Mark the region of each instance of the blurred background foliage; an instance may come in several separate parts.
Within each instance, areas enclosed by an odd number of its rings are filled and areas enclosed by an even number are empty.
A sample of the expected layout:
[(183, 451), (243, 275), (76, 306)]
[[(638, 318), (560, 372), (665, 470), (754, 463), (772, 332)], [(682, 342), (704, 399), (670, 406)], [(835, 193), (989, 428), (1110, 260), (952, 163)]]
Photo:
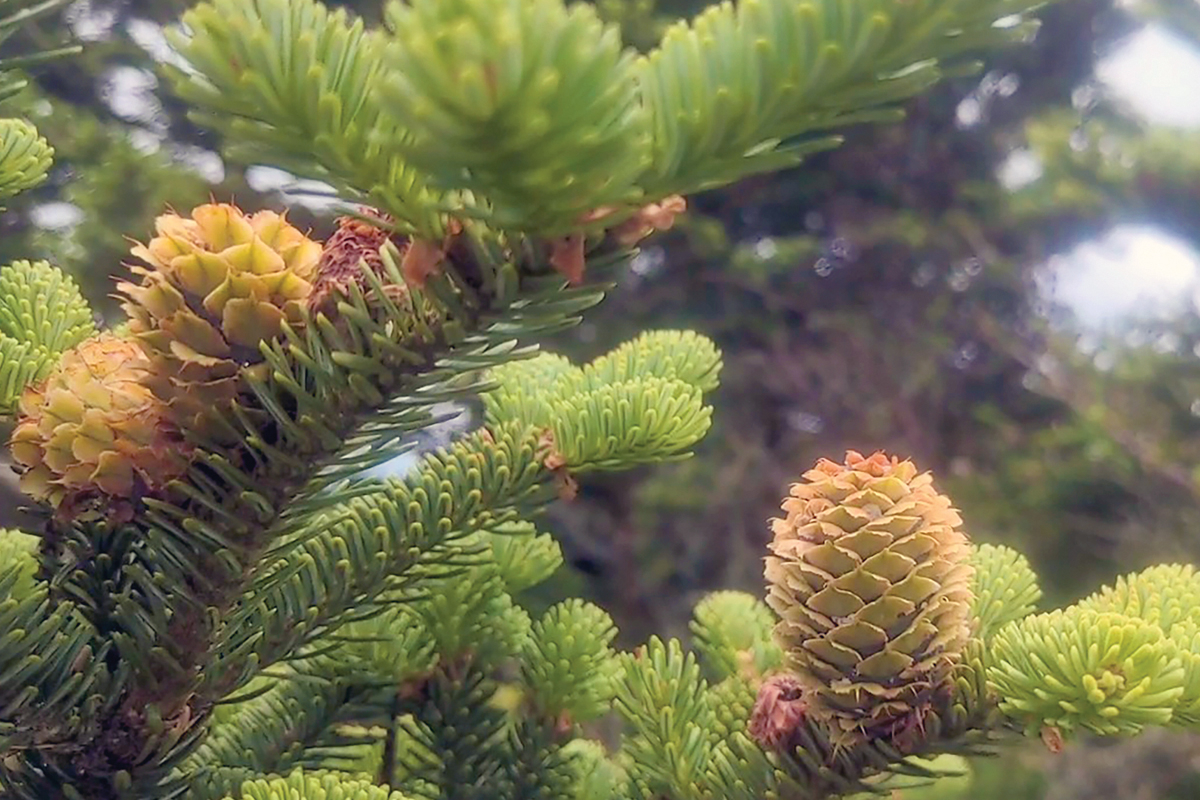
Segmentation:
[[(692, 198), (691, 212), (673, 232), (648, 243), (609, 300), (586, 324), (548, 345), (576, 359), (591, 358), (647, 327), (685, 327), (704, 332), (723, 347), (726, 364), (714, 430), (690, 462), (589, 482), (575, 502), (560, 506), (544, 524), (560, 538), (573, 566), (550, 591), (585, 594), (611, 609), (627, 645), (655, 632), (685, 636), (689, 609), (702, 593), (719, 587), (759, 591), (767, 526), (789, 484), (818, 457), (880, 448), (914, 457), (957, 500), (976, 540), (1006, 542), (1026, 552), (1042, 576), (1050, 604), (1070, 601), (1115, 576), (1164, 559), (1200, 562), (1200, 185), (1200, 5), (1193, 0), (1063, 0), (1045, 11), (1043, 28), (1027, 47), (993, 54), (978, 75), (949, 82), (911, 104), (903, 124), (849, 130), (846, 145), (795, 170)], [(277, 170), (222, 162), (214, 135), (195, 127), (155, 73), (172, 54), (160, 30), (188, 5), (178, 0), (83, 0), (27, 35), (55, 44), (67, 29), (87, 46), (82, 56), (40, 68), (20, 103), (58, 151), (52, 180), (15, 200), (0, 216), (0, 259), (47, 258), (73, 271), (99, 307), (111, 311), (111, 276), (121, 271), (131, 238), (146, 238), (158, 211), (228, 197), (247, 207), (289, 207), (292, 220), (325, 236), (333, 226), (327, 203)], [(1200, 741), (1166, 733), (1128, 742), (1081, 743), (1054, 757), (1035, 745), (974, 765), (972, 786), (951, 796), (1018, 800), (1165, 799), (1200, 797)], [(672, 19), (696, 14), (703, 0), (595, 0), (600, 13), (622, 25), (631, 46), (650, 47)], [(1119, 93), (1120, 64), (1156, 78)], [(374, 20), (379, 0), (337, 2)], [(1186, 61), (1190, 78), (1165, 60), (1164, 47)], [(1144, 110), (1157, 91), (1165, 117)], [(16, 497), (5, 487), (0, 509), (15, 507)]]

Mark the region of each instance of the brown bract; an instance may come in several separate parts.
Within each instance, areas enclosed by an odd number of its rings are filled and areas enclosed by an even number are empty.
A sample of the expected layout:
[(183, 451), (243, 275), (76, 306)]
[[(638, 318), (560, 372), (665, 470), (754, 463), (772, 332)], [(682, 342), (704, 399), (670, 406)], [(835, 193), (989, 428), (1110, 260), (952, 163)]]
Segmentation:
[(552, 471), (560, 469), (566, 466), (566, 459), (557, 448), (555, 437), (553, 431), (547, 427), (539, 436), (537, 444), (537, 455), (547, 469)]
[[(676, 217), (686, 211), (687, 202), (681, 195), (672, 195), (658, 202), (649, 204), (637, 210), (632, 216), (612, 227), (609, 233), (621, 247), (632, 247), (655, 232), (669, 230), (674, 226)], [(585, 235), (577, 233), (551, 241), (550, 264), (572, 284), (579, 284), (583, 280), (586, 266)], [(617, 209), (610, 207), (602, 207), (585, 214), (581, 221), (585, 224), (597, 221), (616, 213)]]
[(613, 233), (619, 243), (625, 246), (633, 246), (655, 232), (670, 230), (674, 225), (677, 216), (685, 212), (687, 207), (686, 201), (681, 195), (672, 195), (656, 203), (649, 204), (640, 209), (635, 215), (615, 228)]
[(463, 229), (461, 223), (454, 219), (449, 219), (447, 226), (447, 231), (441, 243), (415, 239), (410, 241), (402, 256), (400, 267), (406, 281), (417, 287), (424, 287), (429, 277), (438, 273), (456, 237), (461, 234)]
[(791, 491), (781, 507), (787, 516), (772, 522), (774, 537), (766, 563), (767, 601), (780, 618), (774, 633), (786, 653), (789, 666), (813, 696), (813, 709), (842, 740), (894, 736), (920, 725), (939, 691), (944, 687), (969, 637), (971, 572), (968, 540), (950, 500), (935, 489), (932, 477), (911, 463), (877, 453), (867, 458), (851, 450), (842, 464), (822, 459)]
[(1052, 726), (1044, 726), (1040, 732), (1040, 737), (1049, 752), (1056, 755), (1061, 754), (1065, 746), (1065, 738), (1062, 732), (1059, 728)]
[(582, 282), (584, 276), (586, 263), (585, 250), (585, 237), (580, 233), (553, 241), (549, 262), (555, 269), (566, 277), (569, 283), (576, 285)]
[[(664, 231), (672, 228), (678, 215), (685, 212), (687, 208), (686, 199), (680, 195), (671, 195), (657, 202), (647, 204), (636, 211), (632, 216), (610, 228), (618, 242), (625, 246), (632, 246), (656, 231)], [(609, 205), (592, 210), (580, 220), (585, 224), (601, 220), (616, 213), (618, 209)]]
[(552, 430), (546, 429), (540, 435), (538, 440), (536, 454), (545, 468), (554, 474), (556, 490), (561, 500), (568, 501), (573, 500), (578, 494), (578, 484), (569, 471), (566, 459), (558, 449), (556, 444), (554, 435)]

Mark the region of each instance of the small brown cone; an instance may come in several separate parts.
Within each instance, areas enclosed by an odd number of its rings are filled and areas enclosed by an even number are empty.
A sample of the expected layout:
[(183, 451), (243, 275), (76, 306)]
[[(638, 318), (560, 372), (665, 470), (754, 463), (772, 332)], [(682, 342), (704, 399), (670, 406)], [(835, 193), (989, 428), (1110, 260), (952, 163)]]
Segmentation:
[(809, 706), (803, 685), (794, 675), (776, 674), (765, 680), (758, 691), (748, 726), (748, 734), (766, 749), (785, 752), (796, 746), (799, 730), (805, 719)]
[(936, 693), (945, 684), (969, 637), (971, 572), (968, 541), (949, 499), (937, 492), (928, 473), (920, 474), (911, 462), (849, 452), (843, 465), (823, 459), (794, 486), (782, 507), (787, 517), (773, 521), (774, 541), (766, 561), (767, 601), (780, 617), (775, 636), (787, 654), (789, 665), (813, 698), (813, 713), (825, 720), (840, 741), (896, 736), (920, 725)]
[[(388, 279), (384, 277), (384, 264), (381, 252), (390, 239), (402, 251), (408, 246), (403, 239), (385, 228), (360, 218), (347, 216), (337, 219), (337, 230), (324, 244), (313, 281), (313, 291), (308, 301), (310, 308), (332, 314), (338, 298), (347, 294), (353, 285), (368, 293), (367, 279), (362, 270), (363, 264), (382, 278), (381, 282), (388, 286)], [(372, 209), (363, 209), (367, 213), (377, 217), (383, 225), (390, 221), (385, 215)], [(407, 294), (407, 287), (391, 285), (396, 297)]]

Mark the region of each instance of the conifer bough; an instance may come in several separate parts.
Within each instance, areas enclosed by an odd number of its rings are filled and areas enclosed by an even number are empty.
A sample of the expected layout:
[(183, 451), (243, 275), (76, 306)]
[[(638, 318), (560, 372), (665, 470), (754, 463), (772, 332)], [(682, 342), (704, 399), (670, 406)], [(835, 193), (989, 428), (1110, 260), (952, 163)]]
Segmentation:
[[(1005, 733), (1063, 743), (1081, 731), (1130, 736), (1152, 725), (1193, 730), (1200, 722), (1200, 585), (1191, 566), (1152, 567), (1068, 608), (1036, 613), (1040, 592), (1028, 562), (1005, 546), (972, 543), (953, 503), (907, 460), (851, 453), (843, 465), (823, 460), (791, 490), (767, 560), (768, 597), (719, 591), (698, 603), (692, 652), (674, 638), (618, 653), (613, 620), (598, 606), (566, 599), (534, 618), (521, 599), (562, 565), (561, 549), (535, 522), (545, 505), (570, 497), (587, 474), (685, 458), (710, 427), (722, 362), (714, 342), (690, 331), (649, 331), (585, 365), (535, 350), (537, 338), (577, 323), (640, 238), (669, 227), (689, 192), (796, 164), (807, 153), (837, 144), (827, 131), (854, 121), (894, 119), (894, 107), (973, 54), (1026, 35), (1031, 0), (752, 0), (721, 4), (670, 28), (659, 48), (634, 57), (590, 7), (551, 0), (418, 0), (389, 4), (380, 30), (309, 0), (210, 0), (195, 7), (171, 36), (189, 68), (173, 70), (174, 87), (240, 156), (328, 182), (355, 208), (324, 243), (291, 226), (281, 214), (216, 203), (162, 216), (121, 289), (128, 321), (99, 334), (75, 285), (50, 264), (19, 262), (0, 269), (0, 414), (14, 418), (10, 447), (31, 500), (46, 514), (40, 531), (0, 531), (0, 795), (21, 800), (400, 800), (404, 798), (815, 798), (881, 791), (928, 779)], [(442, 403), (482, 397), (484, 421), (388, 481), (362, 475), (402, 454)], [(0, 120), (0, 194), (34, 186), (53, 154), (25, 120)], [(625, 726), (619, 753), (587, 738), (584, 726), (615, 711)], [(57, 3), (11, 0), (0, 37)], [(0, 95), (20, 86), (0, 73)]]

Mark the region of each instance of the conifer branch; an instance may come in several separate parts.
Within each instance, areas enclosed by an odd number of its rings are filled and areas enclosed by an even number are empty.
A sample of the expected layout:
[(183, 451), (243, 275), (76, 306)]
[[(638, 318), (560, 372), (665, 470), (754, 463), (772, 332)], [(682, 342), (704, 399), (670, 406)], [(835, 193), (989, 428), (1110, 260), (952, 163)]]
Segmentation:
[(229, 131), (228, 140), (235, 143), (235, 155), (248, 163), (264, 158), (304, 177), (330, 182), (344, 197), (388, 210), (405, 230), (431, 241), (445, 233), (444, 223), (436, 212), (441, 199), (403, 159), (401, 145), (413, 135), (393, 121), (378, 90), (386, 65), (386, 40), (380, 32), (366, 30), (361, 20), (352, 20), (343, 8), (332, 12), (313, 0), (217, 0), (195, 6), (181, 20), (190, 35), (175, 30), (170, 41), (190, 63), (191, 70), (171, 70), (176, 92), (191, 105), (193, 115), (204, 125)]
[[(80, 800), (501, 798), (820, 798), (888, 788), (892, 776), (936, 777), (930, 756), (973, 753), (1020, 731), (1056, 744), (1083, 730), (1109, 735), (1200, 725), (1200, 590), (1194, 569), (1168, 565), (1131, 575), (1073, 607), (1036, 614), (1037, 578), (1015, 551), (971, 545), (958, 511), (910, 461), (849, 452), (843, 464), (822, 460), (790, 489), (766, 562), (767, 603), (737, 592), (711, 594), (695, 608), (696, 654), (672, 638), (617, 656), (609, 615), (579, 600), (556, 604), (535, 621), (516, 596), (551, 575), (563, 554), (530, 520), (588, 473), (684, 458), (709, 429), (722, 356), (711, 341), (687, 331), (652, 331), (583, 366), (535, 350), (534, 339), (569, 327), (604, 296), (600, 281), (628, 260), (635, 241), (670, 224), (685, 194), (791, 164), (836, 142), (827, 131), (856, 122), (895, 119), (894, 106), (962, 65), (963, 56), (1025, 36), (1033, 0), (753, 0), (721, 5), (669, 30), (658, 50), (632, 57), (592, 10), (551, 0), (417, 0), (389, 7), (390, 30), (372, 30), (311, 0), (207, 0), (191, 12), (173, 39), (191, 64), (173, 77), (201, 121), (232, 135), (242, 153), (330, 182), (343, 199), (372, 202), (322, 245), (271, 211), (250, 214), (218, 202), (159, 219), (132, 278), (118, 285), (129, 319), (123, 331), (98, 335), (76, 287), (48, 265), (19, 262), (0, 271), (0, 412), (20, 411), (11, 446), (25, 488), (48, 512), (38, 540), (0, 533), (0, 787), (6, 797)], [(400, 455), (442, 402), (481, 397), (485, 426), (422, 458), (405, 477), (371, 482), (361, 474)], [(25, 189), (44, 177), (50, 148), (25, 122), (0, 129), (0, 193)], [(614, 758), (576, 735), (614, 705), (629, 734)], [(0, 19), (0, 37), (59, 2), (51, 0)]]
[(898, 103), (930, 87), (948, 70), (962, 69), (961, 56), (1023, 39), (1034, 23), (1007, 24), (1009, 20), (1044, 4), (1039, 0), (1005, 0), (983, 3), (943, 0), (896, 3), (889, 0), (804, 2), (784, 0), (748, 0), (712, 6), (688, 23), (681, 22), (666, 31), (660, 47), (647, 54), (638, 65), (637, 77), (655, 136), (652, 166), (640, 181), (648, 197), (684, 194), (729, 183), (747, 175), (792, 167), (811, 153), (839, 145), (840, 139), (825, 132), (861, 122), (898, 120)]

